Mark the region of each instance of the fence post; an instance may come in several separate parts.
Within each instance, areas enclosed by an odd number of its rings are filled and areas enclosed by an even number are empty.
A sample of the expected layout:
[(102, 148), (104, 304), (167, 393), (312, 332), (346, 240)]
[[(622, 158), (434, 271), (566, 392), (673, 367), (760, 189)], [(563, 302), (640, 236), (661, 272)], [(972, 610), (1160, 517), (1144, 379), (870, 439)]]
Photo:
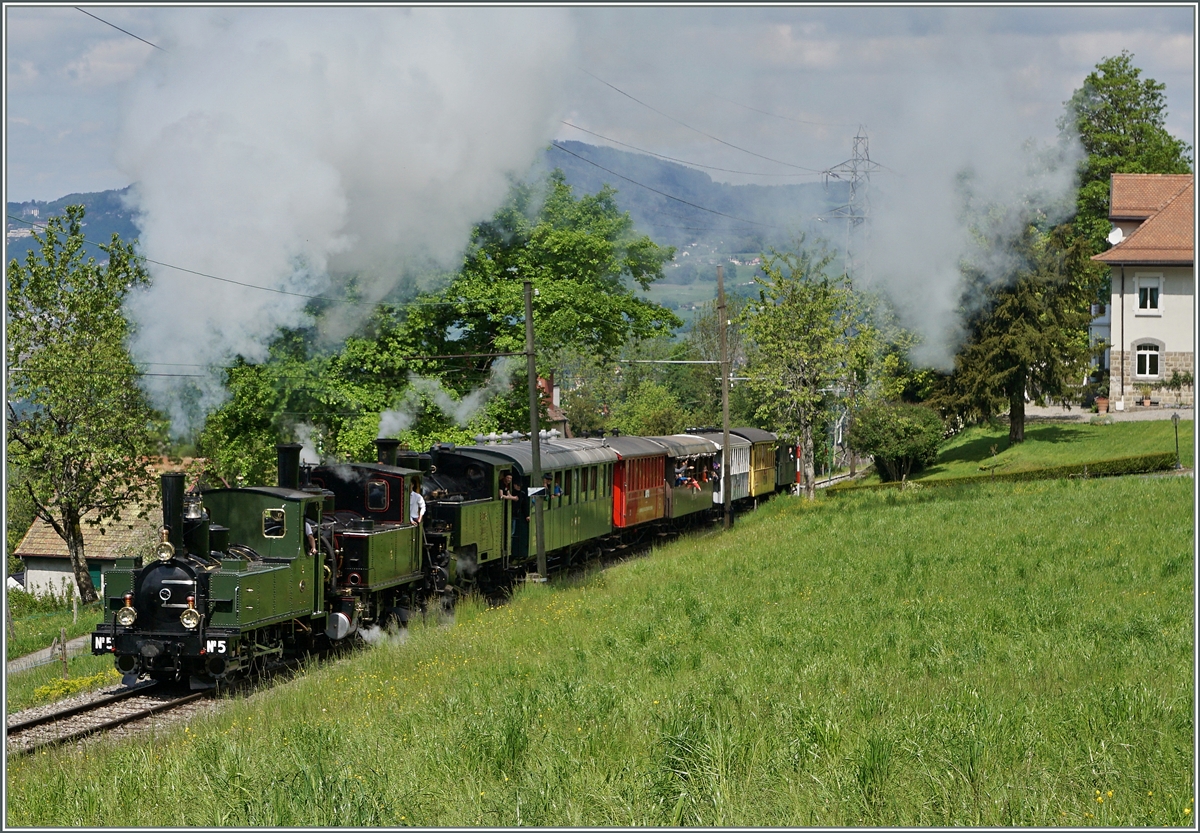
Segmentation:
[(60, 636), (61, 652), (63, 668), (63, 679), (65, 680), (69, 678), (68, 669), (67, 644), (66, 630), (64, 626), (63, 628), (60, 628)]
[(78, 623), (79, 608), (79, 595), (72, 595), (73, 607), (73, 623), (76, 624)]
[(8, 605), (6, 599), (5, 611), (7, 623), (8, 635), (10, 640), (15, 640), (15, 626), (10, 606)]

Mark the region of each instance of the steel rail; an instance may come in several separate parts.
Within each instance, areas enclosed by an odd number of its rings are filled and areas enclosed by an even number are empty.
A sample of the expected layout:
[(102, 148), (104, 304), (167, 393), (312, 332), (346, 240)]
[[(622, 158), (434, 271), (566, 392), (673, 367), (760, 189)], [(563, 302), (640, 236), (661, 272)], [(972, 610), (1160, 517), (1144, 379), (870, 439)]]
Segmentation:
[(122, 725), (166, 711), (208, 696), (209, 691), (202, 691), (164, 702), (125, 715), (47, 740), (34, 743), (24, 747), (8, 750), (10, 756), (26, 755), (50, 747), (82, 739), (86, 737), (116, 728)]

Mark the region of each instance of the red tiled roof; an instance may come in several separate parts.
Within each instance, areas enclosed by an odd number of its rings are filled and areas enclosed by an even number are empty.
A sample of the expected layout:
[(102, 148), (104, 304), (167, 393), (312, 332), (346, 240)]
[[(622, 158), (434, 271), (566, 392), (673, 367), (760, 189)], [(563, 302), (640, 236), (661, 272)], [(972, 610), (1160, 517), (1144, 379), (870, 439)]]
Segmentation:
[(1146, 219), (1161, 210), (1188, 185), (1193, 182), (1193, 174), (1113, 174), (1111, 178), (1109, 219)]
[[(83, 522), (84, 553), (88, 560), (114, 560), (119, 557), (130, 557), (139, 547), (156, 540), (158, 525), (154, 519), (161, 519), (161, 508), (156, 507), (149, 509), (148, 518), (137, 518), (137, 509), (122, 510), (122, 521), (104, 520), (97, 527)], [(29, 530), (13, 554), (18, 557), (35, 557), (68, 558), (69, 554), (66, 543), (49, 524), (36, 518)]]
[[(1128, 237), (1104, 253), (1094, 256), (1093, 260), (1114, 265), (1131, 264), (1192, 265), (1194, 261), (1195, 222), (1194, 203), (1194, 182), (1191, 175), (1185, 175), (1187, 182), (1160, 209), (1153, 213)], [(1114, 175), (1114, 194), (1117, 177), (1127, 178), (1135, 175)]]

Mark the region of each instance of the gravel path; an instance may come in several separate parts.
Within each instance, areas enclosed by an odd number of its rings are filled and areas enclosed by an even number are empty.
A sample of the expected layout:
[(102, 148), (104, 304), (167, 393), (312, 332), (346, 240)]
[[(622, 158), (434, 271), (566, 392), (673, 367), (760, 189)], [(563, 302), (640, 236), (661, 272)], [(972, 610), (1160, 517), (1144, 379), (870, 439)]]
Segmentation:
[[(1108, 416), (1115, 422), (1127, 421), (1170, 420), (1173, 414), (1178, 413), (1181, 420), (1194, 420), (1194, 409), (1190, 407), (1179, 408), (1154, 406), (1148, 407), (1132, 404), (1132, 400), (1127, 400), (1125, 411), (1114, 411), (1115, 403), (1110, 405)], [(1086, 422), (1099, 415), (1075, 406), (1069, 409), (1058, 406), (1041, 407), (1030, 404), (1026, 406), (1026, 421), (1043, 421)], [(1007, 415), (1001, 418), (1007, 420)]]

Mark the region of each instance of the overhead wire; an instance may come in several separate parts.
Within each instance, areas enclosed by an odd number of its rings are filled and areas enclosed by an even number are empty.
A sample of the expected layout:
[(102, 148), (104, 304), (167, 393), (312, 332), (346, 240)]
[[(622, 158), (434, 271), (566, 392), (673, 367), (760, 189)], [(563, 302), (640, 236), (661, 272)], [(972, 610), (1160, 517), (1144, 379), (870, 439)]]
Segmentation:
[[(364, 306), (387, 306), (408, 307), (431, 306), (462, 306), (471, 303), (461, 299), (453, 301), (419, 301), (399, 302), (392, 304), (382, 301), (371, 302), (294, 292), (235, 280), (213, 275), (155, 260), (135, 253), (134, 258), (140, 261), (214, 280), (253, 289), (312, 300), (326, 301), (331, 303)], [(43, 231), (47, 228), (46, 224), (39, 224), (8, 214), (7, 218), (24, 224)], [(103, 250), (103, 245), (91, 240), (85, 236), (81, 239), (87, 244)], [(481, 304), (487, 302), (475, 302)]]
[(784, 228), (784, 227), (742, 218), (702, 206), (672, 195), (625, 176), (569, 150), (556, 142), (551, 142), (552, 146), (559, 150), (635, 185), (675, 201), (706, 212), (753, 225), (769, 228)]
[(854, 127), (856, 123), (819, 122), (800, 119), (781, 115), (757, 108), (749, 106), (717, 94), (711, 93), (713, 97), (742, 108), (783, 120), (804, 124), (818, 126), (843, 127)]
[(146, 44), (151, 46), (156, 49), (166, 52), (166, 50), (159, 46), (134, 34), (79, 7), (73, 7), (77, 10), (88, 16)]
[(721, 144), (752, 156), (781, 165), (818, 174), (824, 173), (823, 171), (802, 166), (767, 156), (736, 145), (692, 126), (639, 99), (581, 67), (582, 72), (615, 91), (646, 108), (684, 127)]
[(572, 128), (604, 140), (659, 158), (692, 167), (728, 173), (755, 176), (778, 177), (798, 177), (819, 176), (821, 173), (776, 173), (752, 172), (721, 168), (691, 161), (668, 156), (638, 147), (603, 135), (563, 120), (561, 123)]

